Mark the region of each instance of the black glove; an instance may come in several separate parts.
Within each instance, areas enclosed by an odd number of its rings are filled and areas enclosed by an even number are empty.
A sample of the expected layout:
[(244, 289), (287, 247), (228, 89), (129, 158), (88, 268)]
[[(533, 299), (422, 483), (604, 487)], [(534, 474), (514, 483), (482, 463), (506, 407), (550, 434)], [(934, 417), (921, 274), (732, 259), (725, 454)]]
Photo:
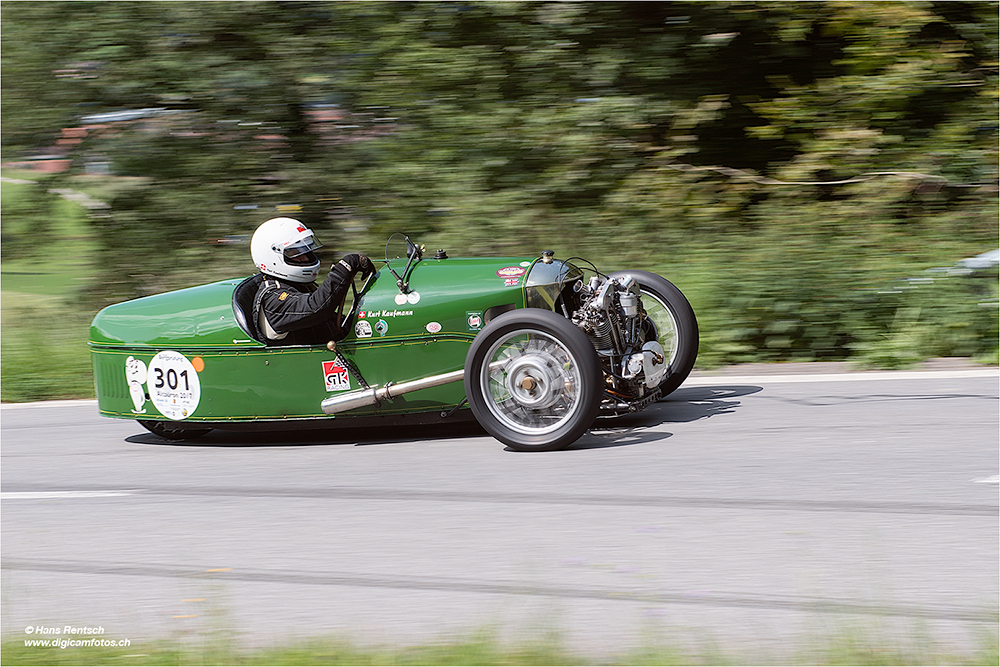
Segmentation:
[(368, 257), (363, 254), (355, 253), (344, 256), (339, 262), (348, 268), (353, 273), (361, 272), (363, 279), (376, 271), (374, 265)]

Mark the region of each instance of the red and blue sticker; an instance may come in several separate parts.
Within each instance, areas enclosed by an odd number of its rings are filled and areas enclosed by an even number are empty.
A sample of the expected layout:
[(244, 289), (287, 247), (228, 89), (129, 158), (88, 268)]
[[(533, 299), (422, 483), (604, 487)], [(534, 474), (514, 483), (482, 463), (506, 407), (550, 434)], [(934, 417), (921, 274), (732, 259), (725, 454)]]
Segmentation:
[(526, 273), (525, 267), (509, 266), (500, 269), (496, 272), (498, 277), (504, 278), (504, 287), (510, 287), (517, 286), (520, 282), (521, 277)]

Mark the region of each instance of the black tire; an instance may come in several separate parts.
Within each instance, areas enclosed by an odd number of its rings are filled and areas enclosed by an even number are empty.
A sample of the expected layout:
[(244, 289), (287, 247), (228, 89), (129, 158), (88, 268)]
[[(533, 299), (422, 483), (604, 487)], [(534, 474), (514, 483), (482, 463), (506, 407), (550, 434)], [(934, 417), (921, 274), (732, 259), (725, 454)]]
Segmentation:
[(498, 440), (519, 451), (547, 451), (565, 448), (581, 437), (595, 421), (603, 395), (603, 373), (595, 349), (587, 336), (567, 319), (551, 311), (529, 308), (503, 313), (491, 321), (475, 338), (466, 357), (464, 384), (471, 409), (481, 426)]
[(699, 342), (699, 331), (694, 311), (680, 290), (669, 281), (653, 273), (638, 270), (614, 272), (611, 277), (630, 275), (640, 284), (643, 307), (657, 329), (657, 340), (664, 349), (664, 353), (668, 361), (668, 371), (659, 386), (662, 396), (666, 396), (676, 390), (687, 378), (694, 366), (697, 357)]
[(137, 420), (139, 424), (154, 434), (165, 439), (176, 441), (194, 439), (201, 437), (209, 433), (214, 429), (208, 428), (202, 428), (182, 427), (176, 426), (173, 422), (149, 420)]

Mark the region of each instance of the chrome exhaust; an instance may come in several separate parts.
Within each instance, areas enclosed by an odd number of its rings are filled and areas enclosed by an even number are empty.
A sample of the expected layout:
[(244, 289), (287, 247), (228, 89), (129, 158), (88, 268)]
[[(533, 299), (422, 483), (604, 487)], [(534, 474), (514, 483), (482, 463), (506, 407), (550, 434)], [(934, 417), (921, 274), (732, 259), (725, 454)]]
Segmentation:
[(370, 388), (331, 397), (322, 401), (321, 405), (322, 411), (326, 414), (335, 414), (362, 407), (378, 404), (385, 400), (391, 400), (406, 393), (434, 387), (462, 380), (464, 376), (464, 370), (458, 370), (452, 372), (396, 384), (390, 382), (380, 388)]
[[(362, 407), (378, 404), (385, 400), (390, 400), (404, 394), (463, 380), (465, 373), (464, 369), (451, 372), (396, 384), (391, 382), (380, 388), (370, 388), (331, 397), (322, 401), (321, 408), (325, 414), (335, 414)], [(491, 363), (489, 368), (491, 373), (505, 366), (510, 360), (506, 358)]]

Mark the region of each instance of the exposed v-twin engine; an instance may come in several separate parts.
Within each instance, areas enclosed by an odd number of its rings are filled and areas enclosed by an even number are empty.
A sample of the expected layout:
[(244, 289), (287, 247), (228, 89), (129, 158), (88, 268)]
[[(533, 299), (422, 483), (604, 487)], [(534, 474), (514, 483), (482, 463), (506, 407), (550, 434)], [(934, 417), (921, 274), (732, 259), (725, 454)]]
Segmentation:
[(659, 397), (659, 385), (664, 379), (667, 369), (662, 347), (656, 340), (656, 328), (643, 307), (639, 284), (629, 275), (610, 277), (594, 276), (586, 283), (579, 281), (573, 286), (583, 304), (571, 315), (571, 320), (586, 333), (593, 343), (605, 370), (607, 399), (602, 407), (605, 412), (616, 413), (641, 409)]

